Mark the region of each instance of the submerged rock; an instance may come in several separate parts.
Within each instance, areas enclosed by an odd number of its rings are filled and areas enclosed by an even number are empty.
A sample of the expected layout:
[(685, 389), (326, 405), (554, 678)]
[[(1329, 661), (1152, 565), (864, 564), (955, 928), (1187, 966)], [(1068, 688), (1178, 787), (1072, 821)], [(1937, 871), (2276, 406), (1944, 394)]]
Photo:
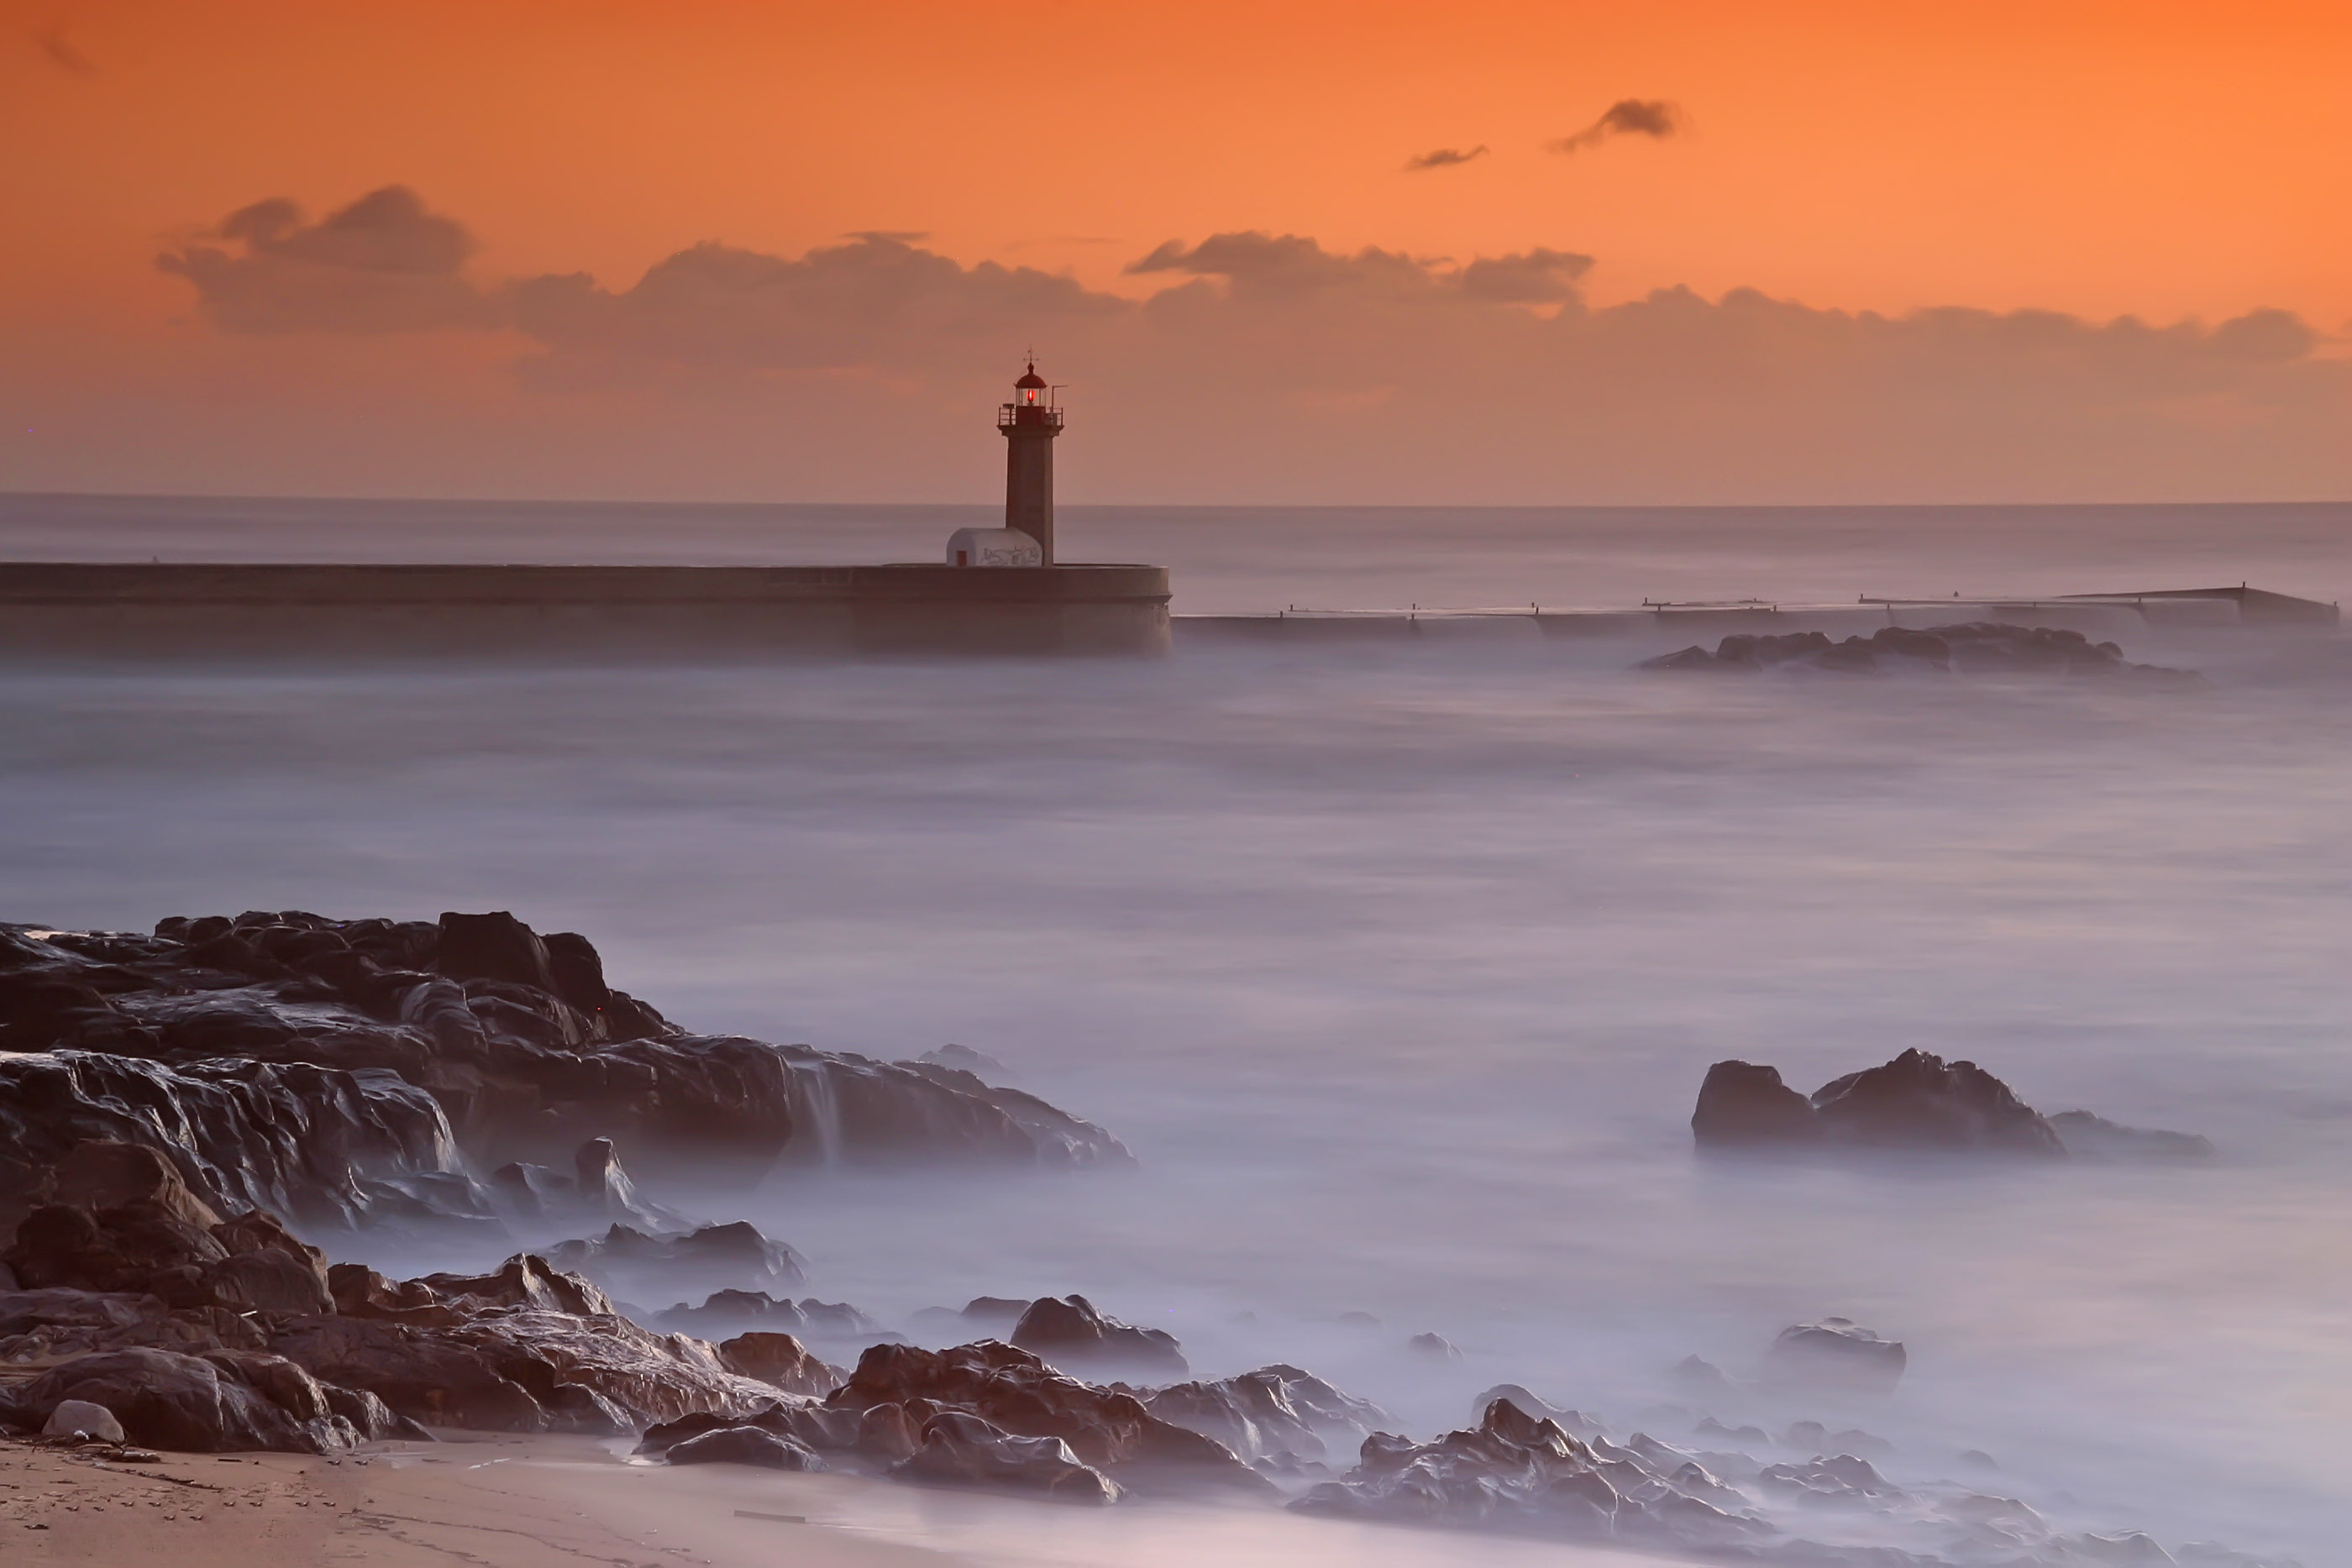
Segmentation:
[(2126, 1126), (2080, 1110), (2058, 1113), (2047, 1118), (2070, 1154), (2080, 1158), (2172, 1163), (2193, 1163), (2211, 1158), (2215, 1150), (2209, 1140), (2199, 1134)]
[(2114, 642), (2094, 643), (2072, 630), (1971, 622), (1925, 629), (1884, 627), (1867, 638), (1853, 634), (1837, 643), (1819, 630), (1780, 634), (1736, 634), (1724, 637), (1712, 653), (1697, 645), (1641, 662), (1637, 669), (1680, 672), (1743, 673), (1781, 667), (1853, 674), (1880, 674), (1905, 668), (1968, 674), (2013, 674), (2077, 675), (2127, 675), (2143, 679), (2195, 680), (2194, 672), (2128, 663)]
[(654, 1323), (660, 1328), (712, 1338), (755, 1330), (830, 1340), (897, 1341), (902, 1336), (884, 1332), (872, 1319), (848, 1303), (828, 1303), (811, 1298), (796, 1301), (755, 1291), (724, 1290), (711, 1293), (699, 1307), (680, 1303), (655, 1316)]
[(2193, 1135), (2130, 1130), (2078, 1111), (2046, 1119), (2022, 1102), (2005, 1083), (1971, 1061), (1952, 1061), (1912, 1048), (1882, 1065), (1839, 1078), (1807, 1097), (1784, 1085), (1777, 1070), (1738, 1061), (1718, 1061), (1707, 1071), (1690, 1124), (1702, 1150), (1830, 1148), (1997, 1155), (2051, 1159), (2095, 1151), (2100, 1157), (2194, 1158), (2210, 1152), (2210, 1145)]
[(769, 1238), (746, 1220), (704, 1227), (680, 1235), (653, 1235), (626, 1225), (614, 1224), (600, 1238), (563, 1241), (548, 1249), (547, 1257), (558, 1267), (634, 1294), (638, 1287), (759, 1290), (767, 1286), (797, 1284), (805, 1281), (801, 1259), (790, 1247)]
[(1907, 1354), (1903, 1343), (1886, 1340), (1843, 1317), (1830, 1317), (1812, 1323), (1793, 1325), (1781, 1331), (1766, 1354), (1765, 1370), (1769, 1381), (1843, 1393), (1882, 1395), (1892, 1393), (1907, 1367)]
[(1174, 1337), (1160, 1330), (1139, 1328), (1104, 1315), (1080, 1294), (1062, 1298), (1041, 1298), (1030, 1303), (1012, 1330), (1011, 1343), (1044, 1356), (1064, 1370), (1120, 1375), (1131, 1374), (1146, 1378), (1186, 1375), (1190, 1369)]

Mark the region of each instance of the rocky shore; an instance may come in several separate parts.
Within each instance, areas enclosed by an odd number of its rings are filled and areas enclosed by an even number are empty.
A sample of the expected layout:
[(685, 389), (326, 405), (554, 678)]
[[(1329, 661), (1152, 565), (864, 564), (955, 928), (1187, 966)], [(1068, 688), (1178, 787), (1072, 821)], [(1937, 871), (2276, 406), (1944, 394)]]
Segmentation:
[[(1469, 1427), (1418, 1440), (1381, 1408), (1288, 1364), (1202, 1376), (1170, 1333), (1121, 1322), (1082, 1295), (991, 1298), (919, 1314), (897, 1333), (849, 1304), (804, 1297), (806, 1260), (746, 1221), (672, 1207), (688, 1192), (709, 1203), (795, 1162), (1085, 1171), (1130, 1159), (1108, 1132), (948, 1061), (885, 1061), (681, 1030), (608, 983), (586, 938), (535, 933), (508, 915), (447, 915), (433, 925), (284, 913), (163, 922), (151, 936), (0, 926), (0, 1426), (14, 1442), (123, 1465), (159, 1454), (275, 1452), (335, 1459), (465, 1431), (600, 1438), (646, 1462), (963, 1487), (1095, 1506), (1178, 1496), (1746, 1562), (1859, 1568), (2164, 1562), (2261, 1568), (2237, 1553), (2065, 1530), (2021, 1502), (1899, 1465), (1883, 1440), (1810, 1416), (1894, 1397), (1908, 1362), (1904, 1345), (1839, 1318), (1790, 1326), (1747, 1373), (1685, 1362), (1680, 1442), (1556, 1406), (1514, 1385), (1481, 1396)], [(2037, 1114), (1982, 1070), (1910, 1052), (1801, 1097), (1771, 1069), (1725, 1061), (1710, 1071), (1693, 1128), (1708, 1147), (1914, 1145), (2056, 1156), (2180, 1137)], [(414, 1237), (458, 1237), (477, 1249), (572, 1230), (554, 1245), (512, 1247), (496, 1269), (401, 1278), (328, 1257)], [(1417, 1360), (1444, 1365), (1459, 1353), (1424, 1333)], [(1747, 1416), (1796, 1410), (1774, 1439)]]

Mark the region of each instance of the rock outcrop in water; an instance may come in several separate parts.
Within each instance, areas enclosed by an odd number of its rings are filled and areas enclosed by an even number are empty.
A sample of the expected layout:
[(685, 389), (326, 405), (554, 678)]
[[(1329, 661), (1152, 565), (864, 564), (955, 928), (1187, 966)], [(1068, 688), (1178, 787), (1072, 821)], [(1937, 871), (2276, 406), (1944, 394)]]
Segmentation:
[(2114, 642), (2093, 643), (2080, 632), (2063, 629), (1973, 622), (1925, 629), (1885, 627), (1867, 638), (1853, 634), (1839, 642), (1818, 631), (1774, 634), (1735, 634), (1722, 638), (1712, 653), (1698, 644), (1642, 662), (1637, 669), (1677, 672), (1749, 673), (1778, 667), (1853, 674), (1881, 674), (1907, 668), (1971, 674), (2128, 675), (2144, 679), (2195, 680), (2194, 672), (2128, 663)]
[(2032, 1158), (2196, 1158), (2210, 1153), (2210, 1145), (2195, 1134), (2133, 1130), (2079, 1111), (2045, 1118), (2024, 1103), (2006, 1084), (1971, 1061), (1952, 1061), (1913, 1049), (1877, 1067), (1845, 1075), (1806, 1097), (1784, 1083), (1777, 1069), (1738, 1061), (1718, 1061), (1707, 1071), (1690, 1124), (1699, 1147), (1711, 1150), (1833, 1149), (1998, 1155)]
[(1034, 1098), (938, 1062), (887, 1062), (736, 1037), (688, 1035), (606, 981), (594, 947), (576, 934), (539, 935), (509, 915), (446, 915), (439, 922), (342, 921), (292, 911), (163, 921), (152, 936), (0, 926), (0, 1195), (27, 1194), (65, 1150), (93, 1138), (141, 1144), (164, 1151), (199, 1197), (222, 1211), (263, 1207), (309, 1227), (454, 1218), (490, 1227), (499, 1216), (657, 1227), (673, 1218), (646, 1203), (617, 1162), (620, 1150), (638, 1174), (745, 1186), (782, 1161), (1071, 1166), (1128, 1163), (1127, 1151), (1105, 1132)]
[(1013, 1328), (1009, 1343), (1045, 1358), (1063, 1371), (1116, 1376), (1134, 1375), (1147, 1379), (1186, 1376), (1190, 1370), (1176, 1339), (1163, 1331), (1136, 1327), (1104, 1315), (1084, 1296), (1073, 1294), (1066, 1298), (1041, 1298), (1030, 1303)]

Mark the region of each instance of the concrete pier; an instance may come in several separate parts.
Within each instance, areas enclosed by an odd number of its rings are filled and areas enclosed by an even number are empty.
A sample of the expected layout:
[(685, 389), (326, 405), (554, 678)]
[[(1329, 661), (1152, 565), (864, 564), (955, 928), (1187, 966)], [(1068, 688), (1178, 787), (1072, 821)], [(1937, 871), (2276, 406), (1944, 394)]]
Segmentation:
[(829, 567), (257, 564), (0, 562), (0, 656), (137, 657), (540, 656), (638, 661), (666, 658), (962, 654), (1157, 656), (1170, 647), (1170, 574), (1164, 567), (1113, 564), (974, 569), (923, 564)]

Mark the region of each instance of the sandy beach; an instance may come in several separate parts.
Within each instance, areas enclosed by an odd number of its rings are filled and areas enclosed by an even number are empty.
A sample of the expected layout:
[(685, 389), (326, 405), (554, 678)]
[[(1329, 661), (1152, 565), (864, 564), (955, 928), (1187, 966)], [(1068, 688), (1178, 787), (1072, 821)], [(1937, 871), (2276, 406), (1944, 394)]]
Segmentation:
[(1229, 1567), (1450, 1568), (1470, 1557), (1496, 1568), (1673, 1568), (1669, 1558), (1306, 1519), (1271, 1510), (1129, 1502), (1107, 1511), (825, 1475), (781, 1474), (729, 1466), (678, 1468), (628, 1462), (617, 1445), (595, 1439), (449, 1433), (441, 1444), (386, 1443), (350, 1457), (165, 1455), (158, 1463), (120, 1463), (34, 1445), (0, 1444), (0, 1562), (10, 1565), (126, 1564), (163, 1556), (174, 1568), (412, 1568), (463, 1563), (490, 1568), (763, 1568), (783, 1559), (808, 1568), (1169, 1568), (1213, 1561)]

